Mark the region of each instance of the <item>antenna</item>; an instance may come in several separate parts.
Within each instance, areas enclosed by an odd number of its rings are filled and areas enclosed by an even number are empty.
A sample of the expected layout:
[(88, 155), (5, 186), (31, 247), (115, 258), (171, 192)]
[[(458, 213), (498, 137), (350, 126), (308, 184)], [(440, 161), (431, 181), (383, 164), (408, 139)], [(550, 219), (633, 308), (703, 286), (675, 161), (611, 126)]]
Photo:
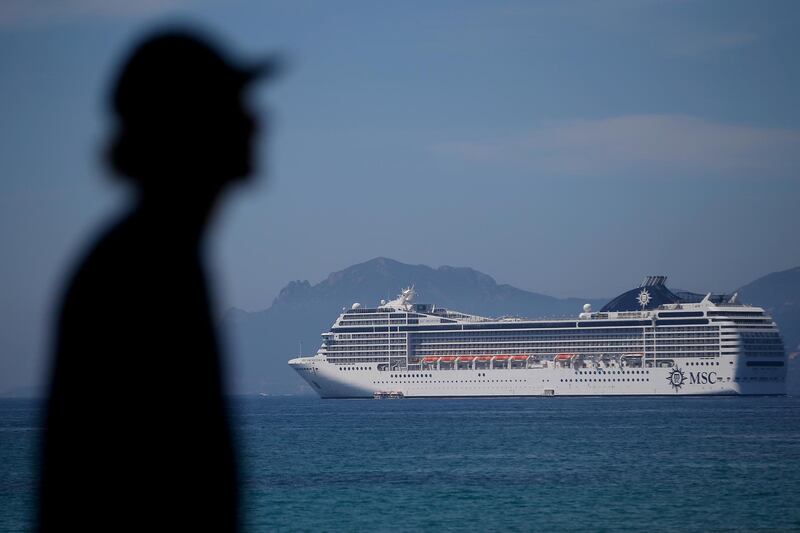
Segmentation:
[(303, 355), (303, 345), (302, 340), (299, 340), (299, 356), (302, 357)]

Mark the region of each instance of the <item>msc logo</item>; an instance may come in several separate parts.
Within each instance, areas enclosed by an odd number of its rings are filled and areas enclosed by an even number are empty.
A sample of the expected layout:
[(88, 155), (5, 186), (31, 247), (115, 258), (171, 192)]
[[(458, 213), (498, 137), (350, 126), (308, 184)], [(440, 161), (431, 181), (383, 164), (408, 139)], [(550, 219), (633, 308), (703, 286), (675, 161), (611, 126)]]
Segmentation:
[(677, 368), (673, 368), (666, 378), (676, 393), (682, 387), (686, 380), (686, 377), (684, 373), (681, 369), (676, 367)]
[(713, 384), (717, 382), (717, 373), (713, 371), (712, 372), (708, 372), (703, 371), (703, 372), (689, 372), (690, 384)]
[[(714, 371), (709, 372), (705, 371), (700, 372), (689, 372), (688, 380), (690, 384), (715, 384), (718, 380), (718, 374)], [(679, 391), (687, 380), (685, 373), (679, 368), (676, 367), (671, 370), (666, 379), (670, 384), (675, 392)]]

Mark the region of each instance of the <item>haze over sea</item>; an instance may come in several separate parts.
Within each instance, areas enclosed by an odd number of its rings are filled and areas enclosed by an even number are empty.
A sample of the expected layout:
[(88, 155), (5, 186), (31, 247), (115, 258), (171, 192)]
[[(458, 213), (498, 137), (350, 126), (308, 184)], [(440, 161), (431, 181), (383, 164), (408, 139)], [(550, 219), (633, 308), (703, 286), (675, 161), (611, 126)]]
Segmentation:
[[(303, 530), (325, 531), (498, 530), (521, 531), (800, 531), (800, 398), (790, 397), (624, 397), (419, 400), (321, 400), (311, 397), (241, 397), (234, 400), (236, 430), (240, 438), (244, 475), (245, 522), (248, 531)], [(23, 531), (30, 528), (35, 482), (35, 453), (41, 404), (32, 400), (2, 399), (0, 408), (0, 531)]]

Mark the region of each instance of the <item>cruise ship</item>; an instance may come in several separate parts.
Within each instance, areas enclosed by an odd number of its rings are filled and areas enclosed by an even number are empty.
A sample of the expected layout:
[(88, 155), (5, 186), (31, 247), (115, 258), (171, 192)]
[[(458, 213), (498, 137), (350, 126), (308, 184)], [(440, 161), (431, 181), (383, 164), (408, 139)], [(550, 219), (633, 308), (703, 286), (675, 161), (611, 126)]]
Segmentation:
[(597, 312), (587, 303), (576, 317), (554, 319), (488, 318), (415, 302), (414, 287), (406, 288), (396, 299), (369, 308), (356, 303), (341, 312), (329, 331), (322, 333), (322, 345), (314, 356), (294, 358), (288, 362), (322, 398), (376, 398), (623, 395), (784, 395), (786, 390), (786, 354), (776, 323), (763, 309), (736, 301), (738, 296), (673, 292), (665, 286), (665, 276), (648, 276), (641, 285), (616, 297)]

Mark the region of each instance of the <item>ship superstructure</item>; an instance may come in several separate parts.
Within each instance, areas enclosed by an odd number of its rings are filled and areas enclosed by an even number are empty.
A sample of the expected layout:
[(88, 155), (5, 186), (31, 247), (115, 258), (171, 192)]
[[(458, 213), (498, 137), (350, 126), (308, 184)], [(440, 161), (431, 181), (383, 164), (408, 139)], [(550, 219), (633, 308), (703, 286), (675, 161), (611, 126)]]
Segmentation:
[(356, 303), (340, 314), (329, 331), (322, 334), (323, 342), (316, 355), (288, 361), (322, 398), (599, 395), (786, 394), (786, 355), (776, 323), (761, 308), (739, 303), (736, 296), (672, 292), (665, 286), (665, 276), (650, 276), (637, 288), (622, 294), (595, 313), (588, 304), (576, 318), (556, 319), (487, 318), (414, 302), (414, 288), (405, 289), (395, 300), (383, 301), (377, 307), (364, 307)]

